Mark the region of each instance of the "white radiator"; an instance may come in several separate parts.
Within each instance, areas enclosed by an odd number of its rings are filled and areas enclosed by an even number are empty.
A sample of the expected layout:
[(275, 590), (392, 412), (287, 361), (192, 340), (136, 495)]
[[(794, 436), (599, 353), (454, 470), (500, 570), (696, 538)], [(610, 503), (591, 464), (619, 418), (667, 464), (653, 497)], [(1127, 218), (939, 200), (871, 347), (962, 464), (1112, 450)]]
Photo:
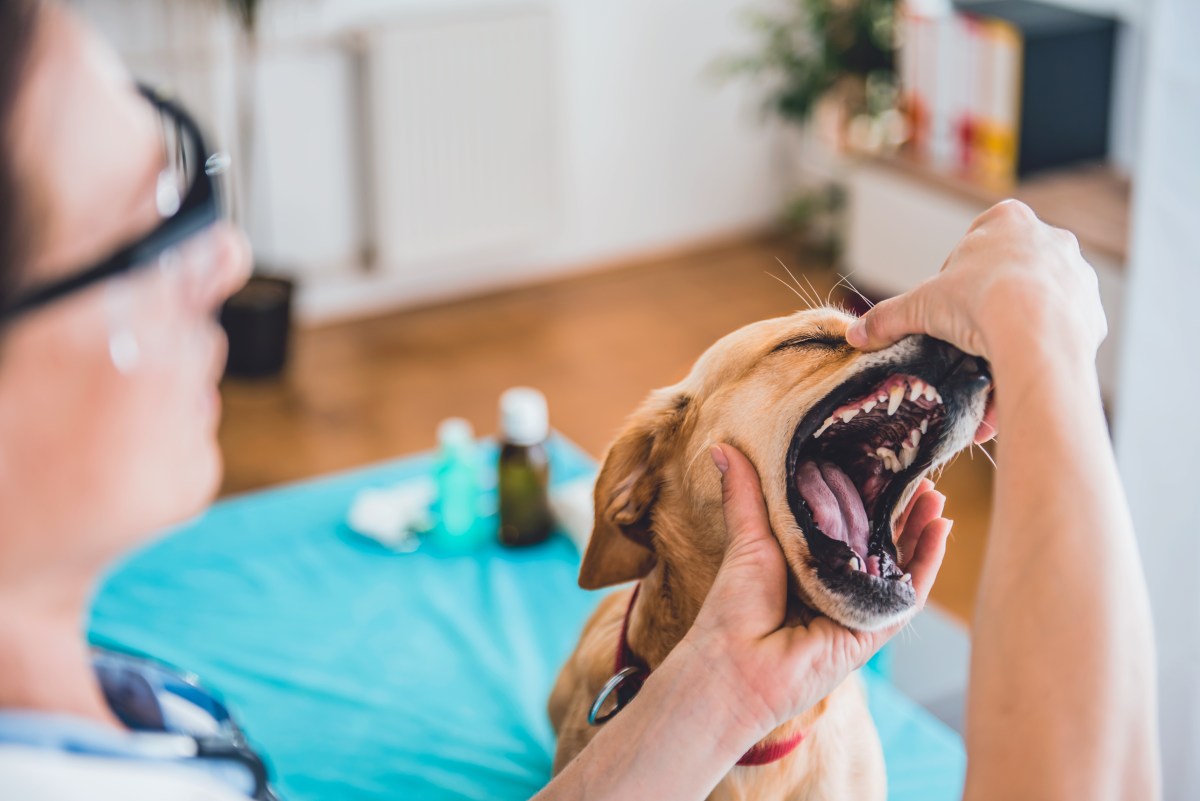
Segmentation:
[(366, 185), (370, 261), (379, 272), (412, 274), (425, 268), (469, 261), (471, 257), (511, 252), (544, 239), (553, 228), (556, 175), (552, 19), (546, 7), (525, 5), (463, 12), (435, 13), (391, 22), (368, 33), (363, 63)]

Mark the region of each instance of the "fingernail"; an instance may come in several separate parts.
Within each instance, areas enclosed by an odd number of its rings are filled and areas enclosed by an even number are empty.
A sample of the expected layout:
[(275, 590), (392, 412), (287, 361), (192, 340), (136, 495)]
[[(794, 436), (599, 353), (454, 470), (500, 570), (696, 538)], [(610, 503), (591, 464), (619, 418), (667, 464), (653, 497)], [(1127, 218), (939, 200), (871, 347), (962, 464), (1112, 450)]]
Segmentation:
[(715, 465), (723, 476), (728, 469), (729, 465), (727, 458), (720, 446), (714, 445), (710, 450), (710, 455)]
[(867, 341), (866, 328), (864, 321), (862, 319), (858, 319), (851, 324), (846, 332), (846, 339), (849, 344), (856, 347), (861, 347), (865, 345)]

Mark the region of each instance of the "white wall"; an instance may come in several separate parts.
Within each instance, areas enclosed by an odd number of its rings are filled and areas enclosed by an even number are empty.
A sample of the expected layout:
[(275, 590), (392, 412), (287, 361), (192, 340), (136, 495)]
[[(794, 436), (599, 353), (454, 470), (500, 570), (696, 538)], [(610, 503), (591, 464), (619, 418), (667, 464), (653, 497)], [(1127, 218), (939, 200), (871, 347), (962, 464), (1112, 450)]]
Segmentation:
[(1200, 451), (1200, 418), (1191, 408), (1200, 394), (1200, 358), (1197, 354), (1196, 304), (1200, 296), (1200, 107), (1200, 61), (1195, 58), (1195, 35), (1200, 29), (1200, 5), (1193, 0), (1157, 0), (1149, 31), (1148, 85), (1134, 198), (1133, 250), (1124, 342), (1123, 377), (1116, 429), (1117, 450), (1141, 546), (1155, 618), (1159, 664), (1161, 734), (1167, 801), (1192, 801), (1200, 797), (1200, 595), (1196, 588), (1197, 552), (1200, 548), (1200, 475), (1194, 455)]
[[(261, 137), (255, 169), (260, 183), (250, 222), (257, 253), (266, 262), (286, 266), (306, 279), (300, 306), (315, 317), (488, 288), (763, 225), (776, 214), (782, 194), (776, 137), (762, 125), (755, 100), (744, 86), (716, 86), (706, 73), (716, 55), (746, 45), (747, 36), (736, 16), (746, 0), (603, 0), (542, 0), (555, 19), (558, 213), (554, 231), (519, 251), (477, 255), (468, 261), (427, 270), (423, 283), (386, 273), (368, 278), (356, 269), (359, 244), (351, 132), (347, 127), (350, 39), (355, 32), (401, 20), (412, 14), (469, 13), (471, 9), (512, 5), (504, 0), (448, 0), (436, 4), (411, 0), (275, 0), (266, 4), (262, 69), (259, 76)], [(84, 0), (80, 5), (120, 46), (137, 71), (162, 74), (164, 62), (177, 63), (182, 40), (197, 39), (186, 63), (220, 72), (229, 54), (228, 25), (205, 28), (191, 20), (208, 4), (194, 0)], [(163, 36), (164, 7), (190, 7), (185, 33)], [(209, 117), (228, 123), (229, 79), (210, 92)]]

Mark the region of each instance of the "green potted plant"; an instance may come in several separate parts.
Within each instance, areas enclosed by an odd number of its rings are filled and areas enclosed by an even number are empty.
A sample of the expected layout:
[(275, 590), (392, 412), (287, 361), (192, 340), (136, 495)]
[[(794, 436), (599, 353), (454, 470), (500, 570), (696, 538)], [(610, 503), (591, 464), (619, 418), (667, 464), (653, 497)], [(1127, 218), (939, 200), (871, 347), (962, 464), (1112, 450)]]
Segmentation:
[[(280, 374), (286, 364), (292, 324), (292, 311), (295, 283), (293, 279), (268, 270), (256, 259), (253, 272), (246, 285), (228, 299), (221, 310), (220, 319), (228, 337), (229, 349), (226, 374), (238, 377), (266, 377)], [(254, 69), (257, 59), (260, 0), (227, 0), (226, 6), (238, 22), (236, 109), (238, 147), (242, 168), (238, 173), (241, 180), (240, 204), (234, 210), (241, 223), (248, 227), (252, 204), (249, 200), (253, 187), (253, 152), (256, 117), (256, 91)]]
[[(800, 147), (811, 151), (832, 150), (826, 162), (848, 147), (858, 150), (882, 149), (904, 138), (903, 118), (896, 109), (897, 94), (895, 72), (897, 0), (777, 0), (772, 5), (746, 11), (745, 21), (756, 42), (751, 51), (725, 57), (717, 64), (721, 75), (752, 80), (762, 93), (763, 115), (780, 119), (798, 131)], [(836, 258), (840, 247), (840, 221), (846, 195), (837, 178), (836, 165), (811, 163), (822, 159), (818, 156), (798, 168), (794, 195), (786, 205), (782, 221), (804, 251), (822, 258)], [(814, 134), (814, 117), (826, 117), (823, 126), (832, 145), (826, 145)]]

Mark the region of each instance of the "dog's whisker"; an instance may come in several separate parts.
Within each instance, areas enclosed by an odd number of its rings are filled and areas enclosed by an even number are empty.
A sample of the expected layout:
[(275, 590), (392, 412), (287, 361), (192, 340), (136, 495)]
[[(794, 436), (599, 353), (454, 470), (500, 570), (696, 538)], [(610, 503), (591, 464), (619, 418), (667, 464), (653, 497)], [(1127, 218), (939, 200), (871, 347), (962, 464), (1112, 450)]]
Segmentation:
[(764, 273), (778, 281), (801, 300), (809, 309), (813, 308), (812, 304), (810, 300), (781, 278), (768, 271), (764, 271)]
[(855, 294), (867, 304), (868, 308), (873, 308), (875, 303), (868, 298), (854, 286), (849, 277), (851, 273), (846, 274), (839, 274), (842, 276), (834, 287), (835, 288), (840, 285), (845, 287)]
[(980, 450), (983, 455), (992, 465), (994, 469), (998, 469), (998, 465), (996, 463), (994, 459), (982, 445), (976, 446), (972, 445), (972, 450), (976, 447)]
[(806, 274), (802, 274), (802, 276), (814, 295), (819, 301), (819, 293)]
[(795, 284), (798, 289), (806, 293), (806, 297), (810, 297), (809, 304), (809, 309), (819, 307), (819, 296), (809, 296), (804, 288), (797, 279), (790, 269), (782, 259), (777, 256), (774, 258), (780, 266), (784, 269)]
[(694, 456), (689, 460), (688, 464), (685, 468), (683, 476), (685, 482), (689, 479), (691, 471), (699, 458), (710, 451), (711, 447), (715, 444), (714, 440), (710, 439), (705, 441), (703, 445), (699, 448)]
[(842, 283), (842, 279), (839, 279), (839, 281), (834, 283), (830, 288), (826, 296), (826, 301), (827, 305), (832, 305), (832, 295)]
[(804, 288), (796, 278), (796, 273), (792, 272), (791, 267), (788, 267), (781, 258), (779, 258), (777, 254), (775, 258), (775, 263), (784, 268), (784, 272), (787, 272), (787, 277), (792, 279), (792, 283), (796, 284), (796, 288), (804, 292)]

